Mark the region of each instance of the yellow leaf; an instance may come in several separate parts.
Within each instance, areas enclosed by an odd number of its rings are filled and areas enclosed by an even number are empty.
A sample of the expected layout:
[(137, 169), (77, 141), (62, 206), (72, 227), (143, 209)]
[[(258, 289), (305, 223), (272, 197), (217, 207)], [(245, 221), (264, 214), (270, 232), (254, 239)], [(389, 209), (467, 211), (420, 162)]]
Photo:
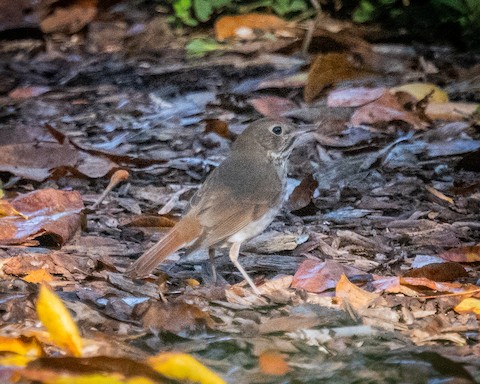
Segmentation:
[(14, 367), (24, 367), (30, 362), (36, 359), (36, 358), (37, 357), (20, 355), (15, 353), (3, 353), (0, 357), (0, 366), (7, 367), (7, 366)]
[(191, 382), (202, 384), (225, 384), (225, 381), (208, 368), (203, 365), (190, 355), (182, 353), (175, 353), (162, 353), (147, 359), (147, 363), (160, 373), (167, 377), (178, 380), (188, 380)]
[(47, 329), (50, 335), (52, 342), (68, 351), (72, 355), (77, 357), (81, 356), (82, 342), (78, 329), (71, 315), (60, 299), (46, 284), (41, 284), (36, 306), (37, 314), (41, 322)]
[(20, 355), (38, 357), (43, 355), (43, 350), (39, 342), (36, 337), (31, 337), (21, 336), (17, 338), (13, 337), (8, 337), (0, 336), (0, 352), (13, 352)]
[(155, 384), (155, 382), (147, 378), (141, 377), (136, 377), (128, 379), (122, 379), (112, 375), (92, 374), (87, 375), (77, 376), (62, 376), (52, 380), (47, 381), (45, 384)]
[(43, 269), (38, 269), (31, 272), (22, 279), (25, 281), (31, 283), (49, 282), (53, 281), (53, 277), (47, 270)]
[(25, 219), (29, 219), (27, 218), (29, 217), (19, 212), (8, 202), (4, 200), (0, 200), (0, 217), (5, 216), (20, 216)]
[(417, 99), (417, 100), (421, 100), (431, 93), (429, 101), (433, 103), (447, 103), (449, 100), (447, 93), (440, 88), (435, 85), (431, 83), (409, 83), (396, 87), (392, 88), (393, 93), (401, 92), (405, 92), (411, 95)]
[(458, 305), (454, 307), (454, 310), (459, 313), (467, 313), (472, 312), (476, 314), (476, 315), (480, 315), (480, 299), (472, 298), (468, 298), (463, 300), (462, 300)]

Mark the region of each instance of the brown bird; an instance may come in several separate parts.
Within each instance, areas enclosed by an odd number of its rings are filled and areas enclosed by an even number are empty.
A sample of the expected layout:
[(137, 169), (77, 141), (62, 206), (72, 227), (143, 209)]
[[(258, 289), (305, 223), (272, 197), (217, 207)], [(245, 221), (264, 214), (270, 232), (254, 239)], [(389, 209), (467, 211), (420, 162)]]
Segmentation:
[(297, 129), (291, 124), (284, 121), (265, 118), (251, 123), (237, 138), (232, 146), (230, 155), (209, 175), (201, 187), (192, 198), (187, 213), (168, 233), (129, 267), (126, 272), (129, 277), (140, 277), (148, 275), (155, 267), (171, 254), (181, 248), (186, 247), (191, 251), (208, 247), (211, 260), (214, 255), (212, 247), (230, 245), (229, 258), (240, 272), (256, 294), (261, 294), (238, 260), (240, 246), (243, 242), (261, 233), (273, 220), (279, 211), (285, 196), (287, 177), (287, 159), (293, 148), (297, 137), (307, 131)]

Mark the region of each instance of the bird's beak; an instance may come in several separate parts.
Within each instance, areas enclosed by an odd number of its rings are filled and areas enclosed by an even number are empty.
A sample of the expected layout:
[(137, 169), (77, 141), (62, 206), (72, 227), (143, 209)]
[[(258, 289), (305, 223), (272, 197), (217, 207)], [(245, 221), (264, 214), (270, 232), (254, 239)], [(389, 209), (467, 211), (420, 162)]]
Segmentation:
[(318, 127), (319, 126), (311, 124), (309, 125), (304, 125), (300, 126), (295, 130), (294, 135), (295, 137), (300, 136), (304, 134), (310, 133), (316, 131)]

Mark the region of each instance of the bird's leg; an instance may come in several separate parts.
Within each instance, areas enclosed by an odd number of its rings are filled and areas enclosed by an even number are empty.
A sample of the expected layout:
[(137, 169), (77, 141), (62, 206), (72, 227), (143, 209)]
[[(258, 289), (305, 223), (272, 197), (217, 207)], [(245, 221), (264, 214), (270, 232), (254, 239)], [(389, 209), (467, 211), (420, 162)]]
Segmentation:
[(209, 261), (210, 265), (211, 272), (214, 285), (216, 285), (217, 281), (217, 276), (216, 269), (214, 261), (215, 255), (215, 249), (213, 248), (208, 248)]
[(254, 292), (256, 294), (260, 296), (261, 294), (257, 287), (256, 286), (243, 268), (238, 261), (239, 253), (239, 251), (241, 243), (239, 242), (235, 242), (237, 243), (233, 243), (230, 249), (229, 253), (229, 257), (232, 262), (234, 265), (240, 272), (244, 278), (250, 286)]

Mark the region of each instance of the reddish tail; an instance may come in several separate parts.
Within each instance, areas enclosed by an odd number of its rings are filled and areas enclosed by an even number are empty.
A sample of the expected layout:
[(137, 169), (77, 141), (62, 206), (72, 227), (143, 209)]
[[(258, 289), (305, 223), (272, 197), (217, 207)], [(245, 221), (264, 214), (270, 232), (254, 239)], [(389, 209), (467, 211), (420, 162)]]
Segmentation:
[(190, 217), (185, 217), (179, 222), (160, 240), (152, 247), (148, 250), (127, 269), (126, 275), (133, 278), (147, 276), (159, 264), (171, 254), (195, 240), (200, 236), (201, 230), (201, 226), (195, 218)]

